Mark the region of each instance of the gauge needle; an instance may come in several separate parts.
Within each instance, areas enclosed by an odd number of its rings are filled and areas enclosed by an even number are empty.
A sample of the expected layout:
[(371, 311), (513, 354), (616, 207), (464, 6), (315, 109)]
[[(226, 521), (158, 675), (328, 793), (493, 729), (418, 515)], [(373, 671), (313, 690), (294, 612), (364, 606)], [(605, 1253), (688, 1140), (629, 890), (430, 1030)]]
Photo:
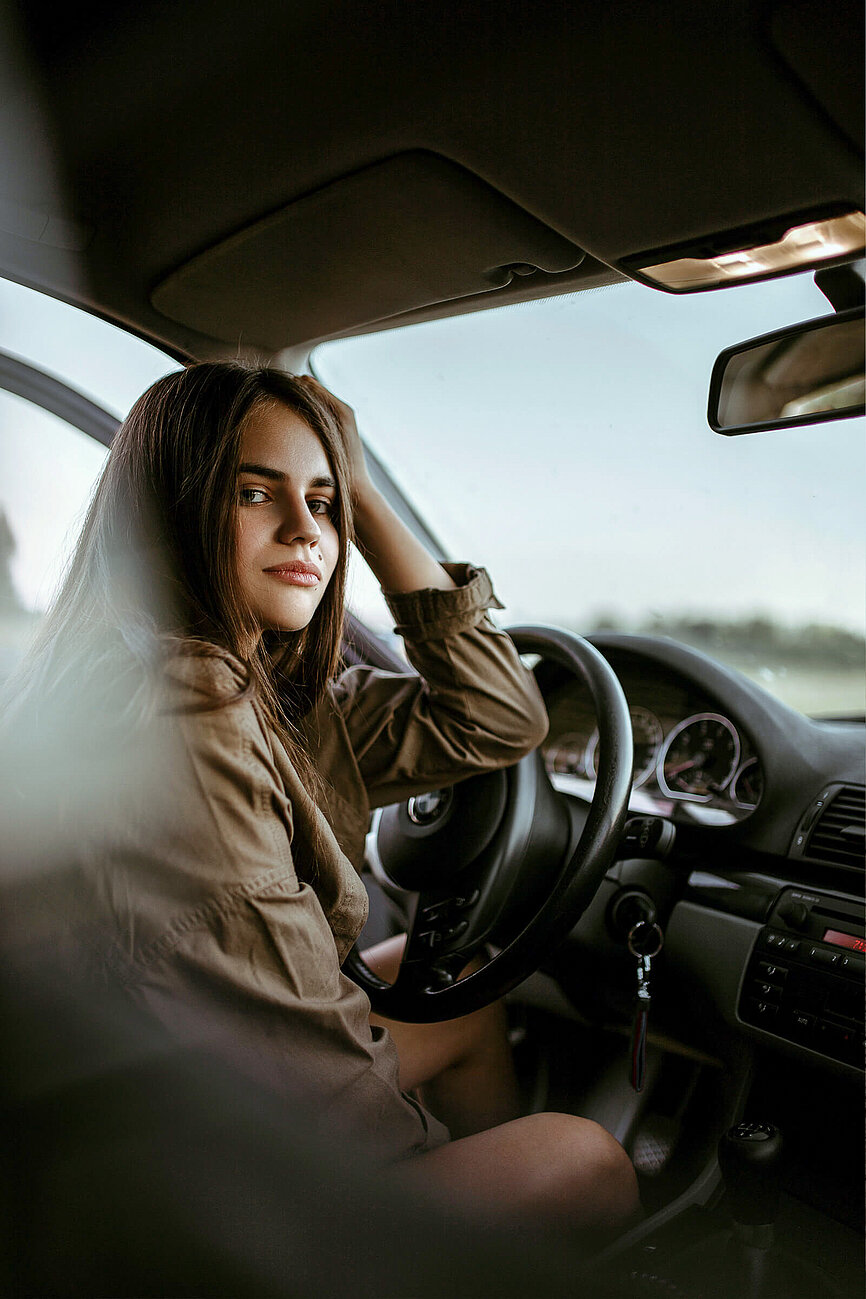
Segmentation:
[(699, 765), (701, 760), (699, 759), (691, 759), (669, 769), (667, 774), (670, 776), (675, 776), (689, 769)]

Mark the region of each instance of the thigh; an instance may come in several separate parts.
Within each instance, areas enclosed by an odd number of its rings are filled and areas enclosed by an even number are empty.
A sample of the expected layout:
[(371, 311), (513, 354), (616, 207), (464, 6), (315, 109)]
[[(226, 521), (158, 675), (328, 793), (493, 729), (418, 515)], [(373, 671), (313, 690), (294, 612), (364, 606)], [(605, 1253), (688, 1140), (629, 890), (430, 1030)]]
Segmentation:
[[(422, 1086), (465, 1059), (472, 1049), (479, 1032), (479, 1020), (473, 1015), (434, 1024), (414, 1024), (395, 1021), (370, 1013), (370, 1023), (388, 1028), (396, 1046), (400, 1065), (400, 1087), (407, 1092)], [(393, 982), (396, 977), (406, 940), (406, 934), (401, 934), (376, 945), (361, 954), (365, 962), (383, 981)]]
[(534, 1220), (567, 1227), (573, 1231), (592, 1230), (595, 1247), (603, 1245), (605, 1229), (621, 1230), (641, 1211), (634, 1168), (620, 1144), (598, 1124), (569, 1114), (545, 1113), (526, 1116), (426, 1152), (393, 1169), (395, 1178), (419, 1182), (444, 1192), (450, 1204), (461, 1198), (468, 1204), (518, 1223)]

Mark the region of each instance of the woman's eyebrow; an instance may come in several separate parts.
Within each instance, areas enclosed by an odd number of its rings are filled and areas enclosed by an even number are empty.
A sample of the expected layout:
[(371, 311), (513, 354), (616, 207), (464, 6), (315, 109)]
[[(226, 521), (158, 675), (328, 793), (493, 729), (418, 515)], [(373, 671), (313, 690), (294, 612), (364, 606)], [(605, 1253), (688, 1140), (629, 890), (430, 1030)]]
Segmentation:
[[(281, 471), (271, 467), (257, 463), (245, 462), (240, 465), (238, 472), (260, 476), (276, 482), (286, 482), (287, 475)], [(317, 476), (310, 481), (310, 487), (336, 488), (336, 481), (331, 476)]]

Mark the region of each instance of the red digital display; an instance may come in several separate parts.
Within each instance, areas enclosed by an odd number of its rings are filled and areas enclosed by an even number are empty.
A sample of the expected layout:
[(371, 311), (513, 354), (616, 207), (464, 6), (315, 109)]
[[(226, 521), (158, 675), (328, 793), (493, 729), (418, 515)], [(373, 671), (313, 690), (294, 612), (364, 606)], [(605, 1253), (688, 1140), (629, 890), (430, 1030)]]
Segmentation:
[(835, 945), (847, 948), (860, 952), (866, 952), (866, 939), (831, 929), (827, 929), (824, 933), (822, 941)]

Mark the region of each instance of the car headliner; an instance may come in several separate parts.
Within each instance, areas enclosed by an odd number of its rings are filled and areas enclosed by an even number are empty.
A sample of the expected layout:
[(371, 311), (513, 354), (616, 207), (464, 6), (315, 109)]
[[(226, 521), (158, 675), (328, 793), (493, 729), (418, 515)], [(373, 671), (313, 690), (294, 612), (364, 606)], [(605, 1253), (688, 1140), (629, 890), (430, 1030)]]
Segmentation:
[(634, 254), (834, 203), (862, 204), (862, 14), (856, 0), (839, 0), (831, 14), (807, 0), (671, 0), (638, 4), (468, 0), (445, 6), (422, 0), (294, 0), (160, 2), (131, 0), (50, 6), (32, 1), (4, 4), (4, 103), (0, 143), (0, 273), (97, 311), (185, 356), (302, 354), (317, 340), (613, 282)]

